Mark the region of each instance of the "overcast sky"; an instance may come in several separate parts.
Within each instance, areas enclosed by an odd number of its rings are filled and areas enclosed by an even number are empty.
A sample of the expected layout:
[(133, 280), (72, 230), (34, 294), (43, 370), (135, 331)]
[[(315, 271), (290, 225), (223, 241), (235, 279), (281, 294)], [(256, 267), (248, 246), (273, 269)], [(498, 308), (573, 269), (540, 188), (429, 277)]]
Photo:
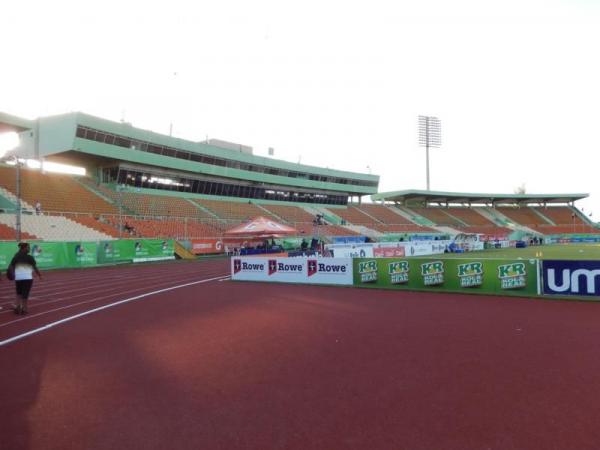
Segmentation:
[(0, 15), (1, 68), (0, 73), (0, 110), (27, 118), (78, 110), (117, 121), (123, 117), (132, 125), (167, 134), (172, 121), (175, 136), (193, 140), (219, 138), (253, 146), (257, 155), (267, 155), (267, 147), (274, 147), (277, 159), (381, 175), (380, 191), (425, 188), (425, 151), (417, 146), (417, 116), (424, 113), (442, 118), (443, 147), (431, 153), (431, 188), (437, 190), (500, 193), (511, 193), (524, 182), (528, 193), (590, 193), (590, 198), (577, 204), (600, 218), (600, 193), (597, 134), (600, 123), (600, 1), (591, 0), (476, 0), (362, 1), (179, 1), (50, 1), (5, 2)]

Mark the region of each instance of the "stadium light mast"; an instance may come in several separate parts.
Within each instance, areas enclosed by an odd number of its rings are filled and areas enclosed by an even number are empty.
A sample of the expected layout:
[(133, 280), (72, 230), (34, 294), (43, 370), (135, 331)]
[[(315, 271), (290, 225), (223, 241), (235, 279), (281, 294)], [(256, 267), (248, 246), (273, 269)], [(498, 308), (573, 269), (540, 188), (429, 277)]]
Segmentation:
[(429, 151), (430, 147), (437, 148), (441, 147), (441, 121), (439, 118), (431, 116), (426, 116), (418, 115), (419, 139), (419, 146), (426, 148), (426, 188), (428, 192), (430, 189), (430, 181), (429, 158)]

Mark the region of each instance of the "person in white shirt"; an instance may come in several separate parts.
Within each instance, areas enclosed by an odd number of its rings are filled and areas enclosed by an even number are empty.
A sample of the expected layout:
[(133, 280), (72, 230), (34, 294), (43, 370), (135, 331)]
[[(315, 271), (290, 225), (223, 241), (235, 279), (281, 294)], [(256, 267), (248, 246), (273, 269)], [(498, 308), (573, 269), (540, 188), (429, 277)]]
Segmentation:
[(30, 248), (29, 243), (23, 242), (19, 244), (19, 250), (12, 259), (10, 265), (11, 269), (14, 273), (14, 278), (16, 286), (16, 303), (14, 307), (15, 314), (27, 314), (28, 310), (27, 303), (33, 282), (33, 273), (35, 272), (40, 280), (42, 275), (39, 271), (34, 257), (29, 254)]

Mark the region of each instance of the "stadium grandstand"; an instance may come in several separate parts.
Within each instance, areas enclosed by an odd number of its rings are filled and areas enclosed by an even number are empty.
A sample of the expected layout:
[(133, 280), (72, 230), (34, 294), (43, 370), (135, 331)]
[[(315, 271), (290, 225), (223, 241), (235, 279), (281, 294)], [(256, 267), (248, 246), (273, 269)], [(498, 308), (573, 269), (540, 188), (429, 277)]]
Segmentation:
[(525, 236), (543, 237), (555, 235), (584, 234), (600, 234), (595, 223), (574, 205), (575, 201), (588, 197), (588, 194), (490, 194), (443, 192), (415, 190), (406, 190), (374, 194), (372, 200), (402, 212), (413, 221), (426, 224), (440, 231), (444, 230), (452, 234), (479, 234), (484, 240), (501, 239), (517, 240)]
[[(220, 238), (226, 230), (260, 216), (295, 227), (301, 237), (316, 237), (325, 241), (341, 237), (362, 237), (377, 240), (409, 239), (444, 235), (477, 234), (484, 239), (519, 239), (525, 236), (547, 236), (567, 234), (599, 234), (595, 224), (573, 204), (588, 194), (510, 195), (455, 193), (413, 190), (378, 193), (379, 176), (315, 167), (254, 155), (251, 147), (214, 139), (202, 142), (194, 142), (160, 134), (81, 113), (73, 113), (30, 120), (0, 113), (0, 132), (19, 132), (21, 144), (0, 166), (0, 239), (14, 240), (17, 204), (20, 200), (22, 211), (21, 230), (25, 238), (48, 240), (107, 240), (127, 237), (189, 239)], [(68, 170), (70, 174), (53, 172), (56, 167)], [(373, 203), (364, 201), (370, 195)]]
[[(220, 236), (227, 229), (258, 216), (262, 216), (293, 225), (303, 234), (325, 236), (354, 236), (359, 233), (332, 213), (327, 220), (314, 220), (326, 206), (346, 208), (349, 201), (377, 193), (379, 176), (310, 166), (254, 155), (251, 147), (214, 139), (203, 142), (193, 142), (140, 129), (126, 123), (109, 121), (81, 113), (73, 113), (30, 120), (0, 113), (0, 130), (19, 132), (21, 145), (14, 153), (21, 162), (15, 167), (13, 158), (6, 158), (0, 168), (0, 220), (4, 227), (2, 236), (9, 237), (14, 226), (18, 193), (23, 209), (22, 231), (43, 239), (105, 239), (133, 236), (184, 239)], [(36, 168), (43, 164), (42, 169), (51, 164), (78, 169), (78, 174), (59, 174)]]

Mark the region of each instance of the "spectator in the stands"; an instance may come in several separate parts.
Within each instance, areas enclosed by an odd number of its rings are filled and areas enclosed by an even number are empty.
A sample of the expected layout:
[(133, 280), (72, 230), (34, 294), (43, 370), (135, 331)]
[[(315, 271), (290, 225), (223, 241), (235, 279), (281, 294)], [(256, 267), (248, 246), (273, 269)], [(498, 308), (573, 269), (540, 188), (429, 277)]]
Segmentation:
[(36, 215), (40, 215), (42, 212), (42, 208), (41, 204), (39, 200), (36, 200), (35, 207), (35, 211)]
[(318, 239), (314, 238), (312, 238), (311, 242), (310, 247), (312, 251), (317, 251), (318, 249)]
[(303, 237), (301, 244), (301, 249), (303, 252), (307, 250), (308, 246), (308, 242)]
[(134, 231), (134, 227), (132, 226), (126, 221), (124, 227), (125, 231), (131, 235)]

